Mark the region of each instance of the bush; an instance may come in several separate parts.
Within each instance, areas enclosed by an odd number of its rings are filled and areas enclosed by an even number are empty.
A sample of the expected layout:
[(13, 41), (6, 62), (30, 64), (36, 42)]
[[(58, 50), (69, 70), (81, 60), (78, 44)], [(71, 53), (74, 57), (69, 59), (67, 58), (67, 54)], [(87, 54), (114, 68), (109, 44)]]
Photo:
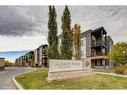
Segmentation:
[(127, 65), (121, 65), (123, 66), (118, 66), (114, 68), (114, 72), (118, 74), (124, 74), (127, 70)]

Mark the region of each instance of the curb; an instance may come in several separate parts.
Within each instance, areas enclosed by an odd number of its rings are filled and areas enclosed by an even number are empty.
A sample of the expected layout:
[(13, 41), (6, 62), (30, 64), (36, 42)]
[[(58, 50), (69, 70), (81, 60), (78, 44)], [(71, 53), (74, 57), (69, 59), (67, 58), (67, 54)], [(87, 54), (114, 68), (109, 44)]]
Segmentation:
[(23, 90), (23, 88), (15, 79), (16, 75), (15, 77), (12, 78), (14, 79), (12, 79), (14, 83), (18, 89), (19, 90)]
[(93, 73), (98, 74), (109, 75), (119, 77), (123, 77), (127, 78), (127, 75), (120, 75), (112, 73), (107, 73), (99, 72), (95, 72)]
[(37, 70), (37, 68), (35, 68), (31, 71), (30, 71), (16, 75), (17, 76), (14, 76), (12, 80), (13, 82), (16, 86), (18, 90), (24, 90), (24, 88), (16, 81), (15, 77), (19, 76), (20, 75), (29, 73)]

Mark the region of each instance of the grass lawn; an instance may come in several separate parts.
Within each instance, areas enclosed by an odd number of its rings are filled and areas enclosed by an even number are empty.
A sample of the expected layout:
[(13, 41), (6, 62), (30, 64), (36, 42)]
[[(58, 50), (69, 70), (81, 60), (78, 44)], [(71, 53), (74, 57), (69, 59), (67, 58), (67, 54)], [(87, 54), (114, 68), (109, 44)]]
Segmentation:
[(102, 72), (109, 73), (114, 72), (114, 71), (113, 67), (112, 69), (108, 69), (98, 70), (100, 69), (96, 70), (96, 69), (93, 71), (98, 72)]
[(53, 84), (49, 84), (46, 80), (47, 74), (48, 71), (45, 69), (38, 69), (38, 70), (27, 74), (21, 75), (17, 77), (16, 78), (17, 81), (22, 85), (24, 89), (127, 89), (127, 78), (111, 76), (107, 75), (99, 75), (99, 74), (88, 76), (85, 77), (72, 79), (55, 81)]

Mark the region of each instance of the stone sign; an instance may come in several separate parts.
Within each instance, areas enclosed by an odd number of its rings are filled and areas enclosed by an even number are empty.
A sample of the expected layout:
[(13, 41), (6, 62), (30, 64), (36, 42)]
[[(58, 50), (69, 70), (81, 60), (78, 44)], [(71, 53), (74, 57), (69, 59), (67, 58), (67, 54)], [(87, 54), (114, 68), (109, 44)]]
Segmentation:
[(91, 67), (91, 59), (90, 58), (86, 58), (82, 60), (83, 68), (84, 69), (90, 69)]
[(87, 59), (80, 61), (82, 60), (60, 60), (50, 59), (49, 62), (49, 72), (53, 72), (66, 71), (78, 70), (89, 69), (91, 68), (91, 61), (88, 57)]
[(49, 67), (48, 78), (46, 79), (50, 80), (63, 79), (75, 77), (83, 76), (92, 74), (91, 65), (91, 59), (87, 58), (88, 59), (80, 60), (61, 60), (51, 59), (47, 62), (49, 62)]
[(49, 72), (54, 72), (65, 71), (78, 70), (82, 70), (83, 69), (82, 66), (82, 61), (78, 60), (80, 61), (66, 60), (49, 60)]

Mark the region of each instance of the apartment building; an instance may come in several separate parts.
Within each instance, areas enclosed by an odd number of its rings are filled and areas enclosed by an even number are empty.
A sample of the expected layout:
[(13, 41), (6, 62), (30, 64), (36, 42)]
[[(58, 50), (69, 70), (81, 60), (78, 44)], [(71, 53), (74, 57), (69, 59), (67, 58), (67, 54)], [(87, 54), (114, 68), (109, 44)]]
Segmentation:
[(35, 48), (34, 54), (35, 52), (35, 61), (34, 62), (35, 66), (47, 66), (47, 59), (46, 48), (49, 46), (45, 44), (40, 46), (36, 49)]
[[(91, 67), (96, 69), (100, 69), (109, 68), (112, 66), (113, 66), (111, 60), (110, 61), (107, 57), (109, 51), (111, 51), (113, 44), (114, 43), (110, 36), (107, 36), (107, 34), (106, 30), (102, 27), (98, 28), (94, 30), (89, 30), (82, 33), (81, 33), (80, 37), (81, 41), (80, 39), (81, 43), (81, 58), (82, 60), (86, 58), (91, 58)], [(61, 36), (61, 35), (59, 35), (58, 38), (58, 48), (60, 52)]]
[(42, 65), (38, 63), (40, 63), (39, 60), (40, 62), (39, 57), (40, 59), (39, 54), (39, 48), (35, 49), (34, 52), (35, 56), (34, 60), (34, 64), (35, 66), (39, 66)]
[(47, 59), (46, 48), (49, 46), (45, 44), (43, 45), (42, 45), (37, 48), (33, 51), (31, 51), (27, 53), (26, 54), (21, 56), (15, 60), (15, 64), (18, 66), (23, 66), (27, 67), (28, 66), (32, 67), (39, 66), (39, 67), (43, 66), (47, 66)]
[(96, 69), (100, 69), (109, 68), (112, 66), (112, 62), (107, 58), (108, 54), (108, 53), (112, 48), (114, 42), (113, 41), (110, 36), (107, 36), (107, 34), (106, 30), (102, 27), (101, 27), (99, 28), (98, 28), (94, 30), (89, 30), (85, 32), (81, 33), (81, 56), (82, 60), (84, 58), (91, 58), (91, 67)]
[(15, 60), (15, 64), (18, 66), (22, 66), (26, 67), (29, 66), (33, 67), (34, 65), (34, 51), (31, 51), (27, 53), (26, 54), (21, 56)]
[(18, 58), (14, 60), (16, 61), (14, 62), (16, 66), (21, 66), (20, 61), (20, 59)]
[(31, 51), (25, 54), (25, 66), (29, 66), (34, 67), (34, 51)]

